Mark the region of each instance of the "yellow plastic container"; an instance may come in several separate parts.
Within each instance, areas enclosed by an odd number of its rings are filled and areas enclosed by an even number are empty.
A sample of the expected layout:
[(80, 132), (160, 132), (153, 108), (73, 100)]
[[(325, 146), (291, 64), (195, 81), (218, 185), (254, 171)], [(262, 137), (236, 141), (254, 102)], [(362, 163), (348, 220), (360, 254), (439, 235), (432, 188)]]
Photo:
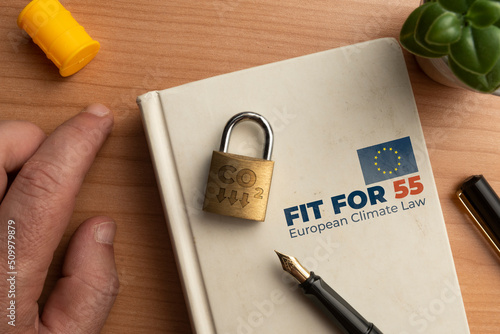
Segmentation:
[(81, 25), (74, 19), (69, 11), (65, 9), (58, 0), (33, 0), (26, 6), (20, 14), (17, 21), (18, 26), (26, 31), (37, 45), (43, 50), (46, 55), (59, 69), (60, 74), (64, 77), (69, 76), (77, 72), (90, 62), (96, 55), (100, 48), (100, 44), (89, 36)]

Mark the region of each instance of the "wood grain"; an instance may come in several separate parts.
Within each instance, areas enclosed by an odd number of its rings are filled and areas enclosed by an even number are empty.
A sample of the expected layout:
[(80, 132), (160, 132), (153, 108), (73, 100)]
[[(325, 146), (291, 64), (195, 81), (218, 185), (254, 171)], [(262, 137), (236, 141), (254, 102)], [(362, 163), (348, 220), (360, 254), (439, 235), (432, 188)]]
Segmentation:
[[(102, 333), (191, 333), (189, 321), (138, 110), (135, 101), (136, 96), (153, 89), (162, 89), (224, 73), (381, 37), (397, 37), (405, 18), (420, 1), (376, 0), (299, 1), (227, 0), (189, 1), (171, 0), (128, 1), (66, 0), (62, 3), (101, 45), (100, 53), (85, 69), (70, 78), (61, 78), (56, 68), (16, 25), (16, 17), (29, 1), (13, 0), (0, 3), (0, 35), (3, 41), (0, 45), (0, 119), (20, 119), (32, 121), (49, 134), (62, 122), (91, 102), (101, 102), (112, 108), (116, 121), (113, 133), (99, 154), (81, 190), (75, 211), (63, 240), (55, 255), (41, 302), (45, 300), (59, 275), (65, 249), (71, 234), (84, 219), (97, 214), (111, 215), (118, 223), (115, 251), (122, 288)], [(483, 173), (492, 186), (500, 192), (500, 121), (499, 98), (441, 86), (424, 75), (411, 55), (404, 53), (418, 107), (445, 219), (468, 318), (472, 333), (497, 333), (500, 326), (500, 263), (490, 250), (461, 208), (454, 194), (459, 183), (469, 175)]]

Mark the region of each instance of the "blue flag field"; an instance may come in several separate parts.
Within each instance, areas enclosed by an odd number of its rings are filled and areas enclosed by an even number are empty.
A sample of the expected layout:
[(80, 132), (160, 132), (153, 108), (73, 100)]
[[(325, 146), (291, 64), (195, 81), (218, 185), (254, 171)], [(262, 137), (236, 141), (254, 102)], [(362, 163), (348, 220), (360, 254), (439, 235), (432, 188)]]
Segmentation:
[(411, 143), (410, 137), (405, 137), (399, 139), (375, 145), (357, 150), (359, 160), (366, 185), (402, 176), (413, 173), (418, 172), (418, 168)]

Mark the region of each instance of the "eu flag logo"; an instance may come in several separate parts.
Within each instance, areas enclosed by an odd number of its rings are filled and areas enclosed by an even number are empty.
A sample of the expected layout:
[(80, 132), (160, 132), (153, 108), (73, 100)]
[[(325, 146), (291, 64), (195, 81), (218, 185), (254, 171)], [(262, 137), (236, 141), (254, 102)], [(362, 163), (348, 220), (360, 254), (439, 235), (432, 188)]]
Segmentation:
[(406, 175), (412, 173), (418, 172), (418, 169), (412, 147), (410, 137), (406, 137), (399, 139), (375, 145), (357, 150), (359, 160), (366, 185)]

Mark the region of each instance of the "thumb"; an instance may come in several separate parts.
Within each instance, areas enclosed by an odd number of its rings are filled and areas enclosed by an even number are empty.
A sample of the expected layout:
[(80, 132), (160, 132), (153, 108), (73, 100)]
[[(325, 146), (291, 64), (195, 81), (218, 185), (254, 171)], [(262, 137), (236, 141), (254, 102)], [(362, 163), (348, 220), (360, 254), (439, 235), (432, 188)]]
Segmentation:
[(44, 334), (75, 333), (73, 334), (98, 334), (103, 327), (109, 312), (114, 302), (119, 289), (119, 284), (114, 257), (114, 252), (112, 244), (116, 229), (116, 224), (107, 217), (94, 217), (81, 224), (74, 234), (70, 242), (63, 267), (63, 276), (57, 283), (44, 308), (39, 325), (39, 333)]

